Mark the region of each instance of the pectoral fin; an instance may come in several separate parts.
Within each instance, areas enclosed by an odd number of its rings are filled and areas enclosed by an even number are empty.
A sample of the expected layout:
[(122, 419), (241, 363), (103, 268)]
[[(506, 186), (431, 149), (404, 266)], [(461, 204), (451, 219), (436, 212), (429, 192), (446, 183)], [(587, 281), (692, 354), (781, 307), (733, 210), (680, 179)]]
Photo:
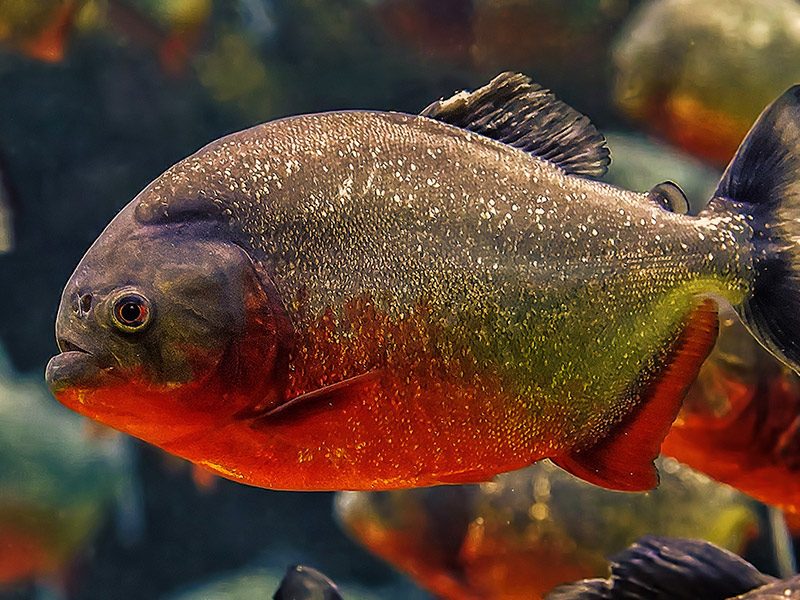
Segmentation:
[(484, 483), (492, 480), (496, 475), (495, 470), (479, 469), (477, 470), (469, 470), (436, 476), (436, 484), (454, 485), (460, 485)]
[(380, 379), (381, 371), (375, 370), (349, 378), (344, 380), (295, 397), (264, 414), (261, 418), (272, 422), (279, 421), (283, 423), (289, 420), (304, 418), (320, 411), (326, 411), (361, 395), (369, 393), (371, 388), (375, 386)]
[(553, 460), (560, 467), (588, 482), (610, 489), (625, 491), (646, 491), (658, 485), (658, 475), (653, 462), (658, 455), (663, 441), (677, 415), (686, 392), (697, 376), (700, 367), (715, 343), (718, 327), (717, 303), (707, 298), (689, 314), (683, 330), (673, 343), (664, 361), (656, 366), (656, 372), (646, 373), (641, 379), (643, 383), (635, 410), (620, 422), (608, 436), (591, 446), (574, 450)]

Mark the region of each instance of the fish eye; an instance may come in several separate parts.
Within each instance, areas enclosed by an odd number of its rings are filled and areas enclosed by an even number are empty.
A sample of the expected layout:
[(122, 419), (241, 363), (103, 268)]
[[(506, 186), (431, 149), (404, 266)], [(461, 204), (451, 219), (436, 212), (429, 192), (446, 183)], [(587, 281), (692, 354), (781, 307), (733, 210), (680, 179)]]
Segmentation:
[(145, 328), (150, 322), (152, 313), (150, 303), (146, 298), (139, 294), (130, 292), (122, 295), (114, 302), (112, 312), (114, 323), (121, 330), (127, 332), (138, 332)]

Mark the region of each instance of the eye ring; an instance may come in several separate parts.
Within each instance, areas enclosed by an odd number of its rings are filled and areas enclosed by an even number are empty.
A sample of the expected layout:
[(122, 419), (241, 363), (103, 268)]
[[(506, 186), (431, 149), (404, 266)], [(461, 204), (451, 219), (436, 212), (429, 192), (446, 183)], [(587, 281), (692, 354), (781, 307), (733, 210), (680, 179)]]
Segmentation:
[(143, 295), (133, 292), (126, 292), (119, 296), (113, 303), (112, 314), (114, 325), (119, 329), (127, 333), (133, 333), (141, 331), (149, 324), (152, 318), (152, 309), (149, 301)]

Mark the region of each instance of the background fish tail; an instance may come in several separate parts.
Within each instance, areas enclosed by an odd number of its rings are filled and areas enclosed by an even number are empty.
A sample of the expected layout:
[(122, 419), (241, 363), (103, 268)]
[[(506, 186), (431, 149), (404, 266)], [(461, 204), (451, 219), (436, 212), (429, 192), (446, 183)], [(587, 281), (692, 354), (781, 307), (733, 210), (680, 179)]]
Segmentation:
[(766, 108), (749, 132), (723, 176), (707, 212), (742, 217), (752, 230), (752, 250), (753, 274), (748, 295), (736, 308), (745, 323), (761, 343), (795, 370), (800, 371), (800, 85), (795, 85)]

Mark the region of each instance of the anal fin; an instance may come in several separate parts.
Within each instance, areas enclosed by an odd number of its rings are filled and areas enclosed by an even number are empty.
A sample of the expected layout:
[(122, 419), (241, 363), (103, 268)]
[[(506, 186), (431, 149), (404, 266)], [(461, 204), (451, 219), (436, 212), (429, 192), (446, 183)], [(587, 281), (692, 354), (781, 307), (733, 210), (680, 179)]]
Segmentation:
[(623, 491), (646, 491), (658, 485), (658, 475), (653, 462), (660, 452), (661, 445), (679, 411), (683, 398), (696, 377), (703, 362), (714, 346), (718, 329), (717, 303), (711, 299), (706, 299), (689, 314), (683, 329), (671, 346), (665, 360), (666, 366), (658, 365), (654, 370), (646, 373), (640, 379), (643, 383), (635, 409), (614, 428), (610, 435), (589, 447), (574, 450), (553, 460), (557, 465), (580, 478), (605, 488)]

